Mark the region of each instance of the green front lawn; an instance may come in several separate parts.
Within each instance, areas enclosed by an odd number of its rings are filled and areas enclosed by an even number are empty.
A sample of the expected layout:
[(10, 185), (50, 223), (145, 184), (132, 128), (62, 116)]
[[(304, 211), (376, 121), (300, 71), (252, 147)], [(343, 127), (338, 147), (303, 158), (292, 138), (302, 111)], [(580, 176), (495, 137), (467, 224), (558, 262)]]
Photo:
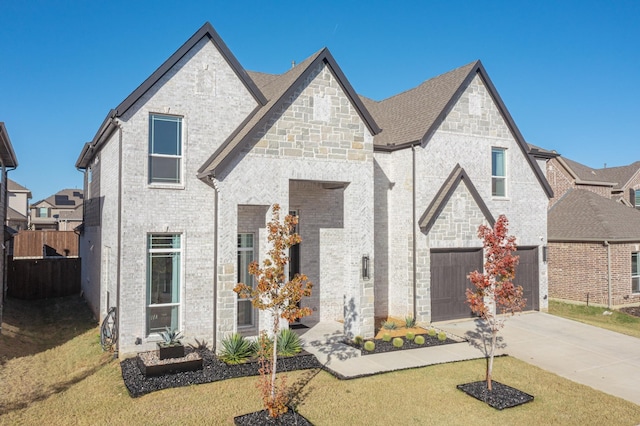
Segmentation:
[(612, 315), (602, 315), (608, 309), (599, 307), (572, 304), (555, 301), (549, 301), (549, 307), (548, 312), (554, 315), (581, 322), (635, 337), (640, 337), (640, 317), (636, 317), (619, 311), (611, 310)]
[[(457, 390), (455, 385), (483, 379), (485, 360), (467, 361), (384, 374), (366, 378), (342, 381), (323, 371), (300, 371), (288, 375), (290, 384), (305, 382), (298, 394), (300, 413), (317, 425), (366, 425), (389, 424), (415, 425), (436, 424), (458, 425), (535, 424), (614, 424), (631, 425), (640, 423), (640, 406), (575, 383), (511, 357), (496, 358), (494, 379), (534, 395), (536, 400), (522, 406), (502, 411), (495, 410)], [(261, 409), (255, 376), (157, 392), (135, 399), (130, 397), (122, 381), (119, 364), (101, 351), (97, 337), (97, 327), (87, 331), (79, 331), (56, 347), (14, 357), (6, 361), (0, 369), (0, 383), (4, 384), (0, 397), (0, 424), (77, 424), (82, 425), (105, 424), (215, 424), (231, 424), (233, 416)], [(13, 337), (5, 336), (4, 328), (0, 340), (0, 358)]]

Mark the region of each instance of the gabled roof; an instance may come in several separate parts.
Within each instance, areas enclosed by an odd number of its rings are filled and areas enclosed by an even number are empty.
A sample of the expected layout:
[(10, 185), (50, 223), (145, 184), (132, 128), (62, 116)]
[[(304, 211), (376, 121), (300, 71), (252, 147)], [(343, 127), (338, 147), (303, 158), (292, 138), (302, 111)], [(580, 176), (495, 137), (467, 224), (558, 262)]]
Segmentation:
[(458, 163), (443, 184), (434, 198), (419, 220), (419, 225), (427, 234), (438, 218), (440, 214), (447, 204), (449, 200), (461, 182), (464, 183), (478, 206), (491, 226), (495, 225), (495, 220), (485, 203), (463, 168)]
[(10, 207), (7, 207), (7, 215), (6, 219), (9, 220), (22, 220), (26, 221), (28, 219), (25, 215)]
[(85, 144), (75, 166), (79, 168), (86, 168), (93, 154), (108, 138), (115, 129), (113, 118), (120, 117), (149, 90), (172, 68), (204, 37), (211, 40), (241, 81), (252, 95), (259, 105), (264, 105), (267, 100), (229, 49), (209, 22), (207, 22), (137, 88), (123, 101), (114, 109), (109, 112), (92, 141)]
[(329, 68), (345, 93), (355, 107), (362, 120), (373, 135), (379, 133), (380, 129), (346, 78), (333, 57), (327, 48), (323, 48), (285, 73), (278, 76), (270, 76), (266, 74), (252, 73), (262, 85), (261, 89), (268, 99), (265, 105), (257, 107), (252, 113), (216, 151), (199, 170), (199, 177), (203, 177), (214, 173), (216, 169), (225, 163), (242, 147), (244, 142), (253, 136), (271, 118), (271, 113), (277, 111), (290, 97), (301, 83), (305, 80), (318, 64), (323, 63)]
[(414, 88), (378, 102), (366, 98), (365, 104), (384, 131), (374, 137), (374, 142), (377, 147), (394, 147), (400, 145), (423, 143), (440, 123), (464, 89), (475, 75), (476, 68), (480, 65), (480, 61), (476, 61), (426, 81)]
[(640, 161), (637, 161), (629, 165), (624, 166), (607, 168), (597, 169), (596, 172), (601, 176), (607, 180), (617, 183), (613, 189), (623, 189), (629, 182), (632, 178), (640, 172)]
[(27, 188), (10, 179), (7, 179), (7, 188), (9, 192), (22, 192), (22, 193), (26, 192), (27, 194), (27, 198), (31, 198), (32, 196), (31, 191)]
[(426, 81), (415, 88), (379, 102), (364, 97), (363, 101), (384, 131), (374, 137), (374, 142), (376, 150), (389, 151), (405, 148), (419, 144), (427, 144), (431, 137), (454, 106), (467, 87), (477, 75), (481, 78), (532, 170), (549, 198), (553, 197), (553, 192), (542, 171), (529, 153), (530, 149), (524, 139), (483, 66), (479, 60)]
[(16, 156), (4, 122), (0, 122), (0, 160), (2, 164), (6, 167), (10, 168), (14, 168), (18, 166), (18, 164)]
[(619, 202), (606, 198), (584, 189), (571, 189), (548, 211), (548, 240), (560, 242), (581, 241), (640, 242), (640, 211), (636, 209), (627, 207)]
[(52, 208), (73, 209), (83, 204), (83, 197), (84, 199), (83, 191), (79, 189), (64, 189), (50, 196), (45, 199), (32, 203), (32, 208), (43, 202), (49, 204)]

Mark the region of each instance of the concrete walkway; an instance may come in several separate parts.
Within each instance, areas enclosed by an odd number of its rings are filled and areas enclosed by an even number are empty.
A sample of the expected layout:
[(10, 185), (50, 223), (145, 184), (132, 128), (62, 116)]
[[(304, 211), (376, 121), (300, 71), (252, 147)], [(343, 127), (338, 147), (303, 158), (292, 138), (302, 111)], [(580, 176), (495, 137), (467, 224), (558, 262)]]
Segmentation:
[(483, 352), (463, 341), (459, 343), (433, 347), (362, 356), (360, 351), (343, 343), (344, 337), (341, 323), (333, 322), (329, 323), (320, 323), (301, 334), (305, 350), (314, 354), (325, 367), (344, 379), (360, 377), (392, 371), (444, 363), (481, 358), (485, 356)]
[[(499, 334), (499, 353), (507, 354), (571, 380), (640, 405), (640, 339), (540, 312), (531, 312), (508, 318), (505, 326)], [(469, 320), (465, 321), (436, 325), (449, 333), (469, 339), (471, 343), (484, 350), (482, 334), (477, 322)]]
[[(505, 327), (499, 334), (498, 354), (507, 354), (571, 380), (624, 399), (640, 405), (640, 339), (628, 336), (543, 313), (536, 312), (522, 314), (508, 318)], [(353, 378), (409, 368), (485, 357), (484, 333), (478, 322), (468, 320), (457, 322), (436, 324), (436, 327), (468, 341), (456, 344), (373, 355), (361, 356), (359, 351), (343, 343), (342, 323), (320, 323), (301, 335), (307, 351), (313, 353), (327, 368), (343, 378)]]

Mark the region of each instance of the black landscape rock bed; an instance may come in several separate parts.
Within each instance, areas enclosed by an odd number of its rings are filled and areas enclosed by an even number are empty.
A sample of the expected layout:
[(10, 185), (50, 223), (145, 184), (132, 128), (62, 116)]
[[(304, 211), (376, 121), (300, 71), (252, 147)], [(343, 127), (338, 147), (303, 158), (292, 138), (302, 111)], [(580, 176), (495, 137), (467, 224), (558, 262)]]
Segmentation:
[(457, 388), (494, 408), (500, 410), (518, 406), (534, 400), (533, 396), (519, 390), (492, 380), (492, 391), (488, 392), (486, 380), (456, 386)]
[[(147, 377), (143, 375), (138, 366), (135, 357), (123, 360), (121, 366), (124, 383), (132, 397), (138, 397), (158, 390), (200, 384), (241, 377), (255, 376), (259, 374), (259, 364), (257, 360), (239, 365), (228, 365), (217, 358), (215, 354), (208, 350), (198, 351), (203, 360), (203, 366), (201, 370), (170, 374), (154, 377)], [(323, 368), (315, 356), (304, 351), (297, 355), (285, 358), (278, 358), (276, 371), (281, 372), (318, 368)], [(189, 348), (185, 349), (187, 353), (193, 350)]]
[(266, 410), (251, 413), (235, 417), (234, 420), (234, 424), (238, 426), (278, 425), (287, 426), (312, 426), (314, 425), (301, 415), (289, 409), (285, 414), (279, 416), (275, 419), (271, 418)]
[[(436, 336), (430, 336), (426, 334), (421, 334), (425, 339), (425, 343), (421, 345), (416, 344), (413, 340), (408, 340), (404, 337), (400, 337), (404, 342), (402, 347), (398, 348), (393, 345), (393, 338), (388, 343), (381, 339), (377, 339), (373, 340), (375, 344), (375, 351), (367, 351), (364, 349), (364, 345), (357, 345), (350, 340), (345, 341), (346, 344), (361, 350), (361, 355), (367, 355), (397, 351), (430, 347), (451, 344), (459, 342), (449, 338), (440, 341)], [(373, 339), (368, 339), (364, 341), (368, 341)]]

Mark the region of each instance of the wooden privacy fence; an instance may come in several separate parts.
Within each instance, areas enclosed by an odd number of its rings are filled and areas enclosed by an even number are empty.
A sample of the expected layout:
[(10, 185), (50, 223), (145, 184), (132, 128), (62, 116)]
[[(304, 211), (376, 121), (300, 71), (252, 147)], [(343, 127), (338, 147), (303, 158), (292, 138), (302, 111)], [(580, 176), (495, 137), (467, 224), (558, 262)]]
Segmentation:
[(73, 231), (41, 230), (38, 231), (24, 230), (14, 236), (13, 249), (13, 258), (27, 258), (56, 256), (61, 257), (77, 257), (79, 254), (79, 236)]
[(7, 266), (7, 296), (20, 299), (31, 300), (67, 296), (81, 293), (81, 263), (80, 258), (60, 258), (26, 259), (15, 259), (9, 256)]

